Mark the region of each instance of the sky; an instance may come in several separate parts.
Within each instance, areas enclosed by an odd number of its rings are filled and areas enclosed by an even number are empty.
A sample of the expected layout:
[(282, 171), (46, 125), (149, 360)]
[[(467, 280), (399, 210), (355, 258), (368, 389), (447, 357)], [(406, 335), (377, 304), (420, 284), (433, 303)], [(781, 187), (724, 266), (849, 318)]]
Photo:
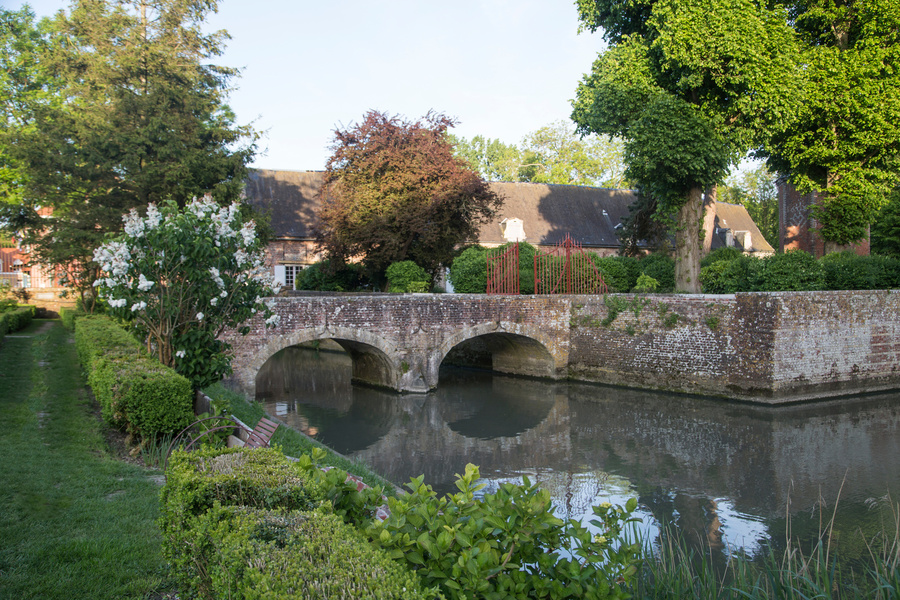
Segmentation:
[[(468, 138), (480, 135), (518, 145), (526, 134), (555, 121), (568, 120), (577, 85), (604, 46), (600, 34), (579, 33), (575, 1), (555, 2), (532, 0), (457, 0), (448, 3), (417, 0), (264, 0), (220, 0), (218, 13), (208, 17), (208, 32), (225, 29), (232, 37), (217, 64), (243, 69), (229, 102), (240, 124), (251, 124), (264, 134), (253, 167), (270, 169), (323, 170), (335, 128), (353, 125), (372, 109), (414, 120), (434, 109), (460, 121), (450, 133)], [(32, 0), (28, 3), (39, 18), (69, 7), (69, 0)], [(5, 8), (18, 9), (24, 2), (2, 0)]]

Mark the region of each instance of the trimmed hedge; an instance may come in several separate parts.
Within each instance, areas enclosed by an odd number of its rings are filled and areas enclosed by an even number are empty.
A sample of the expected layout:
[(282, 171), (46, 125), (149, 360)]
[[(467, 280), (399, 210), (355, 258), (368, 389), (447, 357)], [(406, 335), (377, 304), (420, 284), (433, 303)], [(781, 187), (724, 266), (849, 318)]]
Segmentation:
[[(292, 462), (277, 449), (209, 448), (190, 453), (178, 451), (172, 454), (166, 471), (167, 481), (161, 492), (160, 528), (163, 534), (163, 554), (173, 567), (176, 576), (184, 587), (206, 597), (216, 597), (220, 590), (239, 584), (239, 573), (222, 573), (222, 589), (204, 565), (205, 553), (212, 552), (209, 526), (217, 520), (207, 514), (222, 514), (222, 507), (241, 507), (264, 511), (309, 511), (317, 508), (333, 514), (336, 518), (361, 527), (370, 523), (377, 507), (383, 503), (382, 490), (378, 488), (357, 489), (356, 481), (347, 479), (347, 473), (337, 468), (322, 472), (313, 460), (321, 458), (321, 450)], [(344, 540), (346, 534), (332, 533), (322, 538), (324, 544), (334, 536)], [(274, 564), (283, 564), (285, 557), (276, 553), (271, 558)], [(266, 573), (261, 570), (249, 577), (267, 580)], [(253, 597), (242, 587), (239, 597)], [(417, 585), (407, 589), (414, 598)], [(264, 563), (270, 560), (269, 554), (259, 557)], [(394, 588), (378, 589), (383, 594)], [(280, 573), (281, 578), (296, 575)]]
[(80, 317), (85, 316), (86, 313), (82, 310), (76, 308), (62, 307), (59, 311), (60, 319), (64, 327), (70, 331), (74, 331), (75, 327), (75, 320)]
[(35, 307), (31, 306), (25, 306), (0, 313), (0, 339), (8, 333), (21, 330), (28, 326), (33, 320), (35, 311)]
[(161, 434), (178, 432), (194, 420), (192, 387), (187, 379), (142, 353), (142, 347), (133, 337), (106, 316), (85, 316), (75, 320), (75, 342), (80, 361), (87, 374), (88, 381), (101, 407), (101, 414), (107, 422), (142, 438), (150, 438)]
[(417, 575), (390, 559), (384, 551), (374, 548), (360, 531), (326, 510), (278, 512), (238, 507), (216, 507), (197, 519), (195, 526), (197, 542), (191, 548), (195, 554), (193, 560), (206, 581), (196, 590), (203, 598), (233, 598), (372, 599), (416, 599), (433, 598), (436, 594), (423, 592)]

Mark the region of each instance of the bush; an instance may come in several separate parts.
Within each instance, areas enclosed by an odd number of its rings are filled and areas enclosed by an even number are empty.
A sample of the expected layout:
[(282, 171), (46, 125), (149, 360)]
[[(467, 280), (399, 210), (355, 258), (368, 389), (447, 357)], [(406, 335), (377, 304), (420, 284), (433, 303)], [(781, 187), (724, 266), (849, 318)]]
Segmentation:
[(99, 358), (112, 358), (120, 356), (138, 356), (141, 352), (141, 346), (137, 340), (108, 317), (95, 315), (79, 318), (75, 323), (75, 343), (80, 362), (86, 373), (90, 374), (94, 368), (94, 361)]
[(897, 287), (900, 282), (900, 259), (882, 256), (859, 256), (851, 251), (832, 253), (821, 258), (820, 262), (824, 270), (825, 288), (831, 290), (863, 290), (886, 289)]
[(639, 262), (640, 273), (644, 274), (654, 279), (659, 283), (658, 292), (663, 293), (669, 293), (674, 291), (675, 285), (674, 260), (670, 257), (664, 254), (655, 253), (642, 257)]
[(700, 262), (701, 269), (721, 261), (732, 261), (743, 257), (744, 255), (740, 250), (734, 247), (721, 247), (711, 252), (702, 258)]
[(825, 281), (823, 265), (810, 254), (801, 250), (796, 250), (781, 254), (775, 254), (763, 259), (755, 291), (801, 291), (820, 290), (824, 289)]
[(739, 253), (732, 259), (724, 258), (720, 260), (716, 260), (701, 268), (700, 279), (704, 293), (717, 294), (729, 294), (752, 291), (756, 290), (763, 262), (759, 259)]
[(101, 407), (101, 414), (107, 422), (116, 427), (125, 429), (131, 434), (148, 440), (163, 434), (179, 432), (194, 420), (192, 387), (189, 380), (154, 360), (144, 356), (131, 357), (101, 357), (95, 360), (88, 381)]
[(637, 293), (654, 293), (659, 287), (659, 282), (655, 279), (645, 274), (641, 274), (637, 281), (637, 282), (633, 291)]
[(137, 341), (107, 316), (85, 316), (75, 321), (75, 342), (80, 361), (87, 374), (89, 383), (101, 407), (101, 412), (105, 420), (116, 427), (125, 428), (129, 433), (146, 438), (179, 431), (193, 420), (193, 392), (190, 382), (173, 370), (146, 356)]
[(595, 256), (594, 261), (604, 280), (608, 287), (609, 293), (627, 293), (636, 286), (637, 270), (630, 268), (629, 263), (637, 264), (636, 260), (630, 257), (603, 257)]
[(66, 307), (61, 307), (59, 313), (61, 322), (66, 329), (73, 332), (75, 328), (75, 320), (80, 317), (85, 315), (84, 311)]
[(485, 293), (487, 280), (486, 263), (487, 248), (475, 245), (466, 249), (452, 262), (450, 270), (450, 279), (455, 293)]
[(383, 522), (374, 522), (367, 530), (372, 540), (418, 573), (425, 587), (436, 586), (449, 598), (628, 598), (627, 590), (637, 571), (640, 545), (626, 543), (621, 536), (624, 525), (630, 521), (637, 502), (632, 498), (625, 509), (606, 504), (594, 508), (595, 519), (590, 522), (600, 531), (594, 534), (575, 520), (563, 521), (554, 515), (549, 493), (526, 480), (524, 485), (502, 484), (497, 492), (474, 497), (483, 485), (475, 485), (480, 475), (477, 467), (470, 464), (457, 482), (460, 493), (439, 498), (420, 476), (407, 485), (412, 493), (389, 500), (391, 515)]
[(0, 313), (0, 337), (8, 333), (18, 331), (28, 326), (33, 320), (35, 309), (32, 305), (13, 309)]
[(194, 560), (206, 580), (197, 591), (205, 598), (299, 598), (419, 599), (436, 597), (434, 593), (423, 593), (417, 576), (390, 559), (384, 552), (372, 547), (361, 533), (335, 515), (323, 511), (299, 512), (280, 512), (218, 506), (196, 520), (197, 543), (193, 544)]
[(355, 264), (334, 264), (328, 259), (315, 263), (302, 270), (295, 281), (295, 289), (301, 290), (343, 292), (358, 290), (363, 284), (364, 280), (361, 267)]
[(410, 287), (423, 291), (427, 290), (430, 285), (430, 278), (424, 269), (416, 264), (412, 261), (402, 261), (391, 264), (386, 271), (386, 275), (389, 286), (388, 291), (395, 293), (402, 293), (414, 291)]

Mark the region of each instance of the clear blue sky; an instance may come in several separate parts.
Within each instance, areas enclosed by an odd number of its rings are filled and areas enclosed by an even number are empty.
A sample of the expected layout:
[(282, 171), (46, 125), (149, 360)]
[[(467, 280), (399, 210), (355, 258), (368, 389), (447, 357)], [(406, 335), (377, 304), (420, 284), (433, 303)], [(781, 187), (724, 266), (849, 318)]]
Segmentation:
[[(579, 33), (574, 1), (552, 2), (533, 0), (457, 0), (451, 3), (416, 0), (317, 0), (220, 0), (219, 12), (209, 18), (209, 31), (225, 29), (233, 36), (218, 63), (244, 70), (229, 101), (241, 124), (250, 122), (265, 135), (253, 166), (261, 168), (311, 170), (323, 169), (334, 127), (359, 121), (367, 110), (375, 109), (415, 119), (434, 109), (461, 121), (452, 133), (469, 138), (478, 134), (518, 144), (524, 135), (555, 120), (568, 119), (577, 84), (604, 45), (599, 34)], [(68, 0), (33, 0), (28, 2), (39, 18), (69, 7)], [(19, 8), (24, 2), (3, 0), (7, 8)]]

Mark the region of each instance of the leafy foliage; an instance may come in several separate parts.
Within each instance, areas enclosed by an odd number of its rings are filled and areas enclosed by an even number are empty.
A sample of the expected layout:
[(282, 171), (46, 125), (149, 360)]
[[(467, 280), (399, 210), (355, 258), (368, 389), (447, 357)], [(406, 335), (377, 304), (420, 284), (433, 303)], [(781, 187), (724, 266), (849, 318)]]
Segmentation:
[(871, 250), (874, 253), (900, 257), (900, 188), (895, 188), (888, 201), (882, 208), (871, 227)]
[[(15, 172), (6, 178), (5, 199), (17, 203), (5, 212), (11, 227), (23, 231), (36, 259), (65, 273), (90, 310), (91, 286), (99, 271), (91, 256), (108, 234), (121, 231), (121, 216), (130, 210), (171, 199), (183, 206), (192, 198), (211, 192), (220, 203), (236, 200), (254, 150), (255, 133), (248, 127), (237, 126), (226, 102), (228, 83), (237, 71), (209, 64), (211, 59), (221, 54), (226, 32), (205, 35), (200, 28), (215, 4), (201, 0), (128, 0), (121, 2), (77, 0), (68, 14), (60, 12), (53, 21), (42, 24), (38, 35), (29, 32), (34, 44), (4, 46), (7, 61), (18, 65), (6, 90), (12, 97), (0, 135), (0, 159)], [(19, 85), (25, 73), (36, 81), (31, 87)], [(37, 216), (37, 208), (52, 209), (52, 215)]]
[(318, 239), (332, 260), (344, 262), (350, 257), (361, 257), (370, 275), (382, 273), (391, 263), (409, 259), (434, 274), (442, 263), (448, 262), (457, 244), (476, 237), (478, 225), (488, 220), (501, 205), (501, 201), (463, 160), (453, 157), (451, 146), (443, 135), (455, 122), (444, 115), (430, 113), (421, 121), (411, 122), (370, 110), (361, 123), (335, 131), (331, 155), (326, 164), (325, 182), (319, 193), (322, 201)]
[(409, 483), (410, 494), (389, 499), (391, 514), (385, 521), (372, 523), (368, 529), (369, 536), (393, 558), (403, 561), (418, 574), (425, 586), (436, 585), (449, 599), (511, 597), (564, 598), (628, 598), (627, 587), (637, 573), (641, 546), (627, 543), (621, 535), (637, 503), (633, 498), (624, 509), (605, 503), (593, 508), (595, 517), (590, 523), (600, 531), (594, 534), (575, 520), (564, 521), (554, 516), (549, 493), (526, 480), (523, 485), (501, 484), (498, 491), (475, 497), (484, 484), (477, 484), (479, 469), (470, 463), (456, 482), (460, 492), (439, 498), (420, 476)]
[(893, 67), (900, 59), (900, 13), (894, 0), (858, 0), (837, 3), (824, 0), (788, 2), (792, 24), (803, 43), (804, 85), (799, 98), (803, 101), (786, 116), (784, 125), (766, 146), (765, 153), (773, 170), (789, 174), (790, 180), (801, 193), (819, 191), (819, 204), (812, 209), (824, 240), (835, 245), (845, 245), (865, 237), (867, 228), (900, 179), (896, 157), (900, 148), (900, 73)]
[(582, 27), (594, 31), (601, 28), (611, 46), (595, 60), (592, 72), (583, 78), (573, 105), (573, 118), (581, 131), (623, 136), (626, 140), (627, 177), (657, 201), (657, 218), (666, 219), (677, 213), (676, 244), (676, 288), (687, 291), (699, 291), (699, 227), (703, 190), (723, 179), (726, 166), (752, 147), (761, 143), (796, 101), (795, 43), (783, 9), (762, 6), (749, 0), (707, 0), (689, 3), (666, 0), (623, 4), (614, 0), (577, 0)]
[(456, 293), (477, 293), (482, 294), (486, 292), (487, 280), (486, 261), (487, 249), (478, 245), (467, 247), (459, 256), (454, 259), (450, 269), (450, 280)]
[(106, 275), (95, 282), (99, 295), (107, 300), (112, 314), (131, 323), (138, 335), (155, 354), (163, 365), (170, 366), (189, 379), (196, 389), (215, 382), (230, 371), (230, 347), (218, 337), (227, 328), (237, 328), (244, 334), (250, 329), (242, 324), (258, 312), (265, 314), (266, 326), (276, 325), (278, 318), (261, 299), (271, 293), (274, 279), (264, 264), (264, 255), (252, 221), (244, 222), (237, 204), (221, 208), (208, 197), (191, 202), (183, 212), (171, 200), (158, 209), (151, 203), (144, 218), (134, 210), (125, 218), (125, 231), (117, 238), (99, 247), (93, 257)]
[(386, 275), (389, 286), (389, 291), (399, 293), (415, 291), (412, 288), (418, 291), (424, 285), (426, 288), (430, 279), (426, 271), (411, 261), (402, 261), (400, 262), (391, 264), (386, 271)]
[(326, 259), (311, 265), (300, 272), (295, 282), (296, 289), (303, 290), (341, 292), (352, 291), (363, 288), (365, 279), (359, 265), (351, 263), (347, 264), (340, 264), (330, 259)]
[(453, 144), (455, 155), (465, 160), (488, 181), (528, 182), (575, 185), (584, 185), (619, 188), (625, 186), (623, 154), (623, 143), (621, 139), (597, 135), (579, 136), (566, 121), (556, 121), (527, 134), (519, 146), (506, 144), (496, 139), (487, 139), (482, 136), (475, 136), (470, 140), (448, 135), (449, 141)]
[(755, 169), (729, 177), (725, 185), (718, 186), (718, 199), (725, 202), (743, 205), (766, 240), (774, 248), (778, 248), (779, 232), (778, 201), (775, 176), (762, 164)]

